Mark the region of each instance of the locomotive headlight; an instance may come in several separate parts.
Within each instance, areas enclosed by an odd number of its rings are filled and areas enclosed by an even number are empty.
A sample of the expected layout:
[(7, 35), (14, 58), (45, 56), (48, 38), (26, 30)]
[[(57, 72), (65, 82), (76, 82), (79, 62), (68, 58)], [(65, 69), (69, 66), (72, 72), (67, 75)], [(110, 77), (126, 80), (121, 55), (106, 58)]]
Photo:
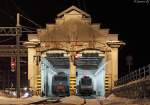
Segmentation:
[(27, 91), (24, 95), (24, 97), (28, 97), (29, 95), (29, 93)]
[(14, 95), (12, 96), (16, 96), (17, 95), (15, 91), (11, 93)]
[(62, 85), (62, 82), (59, 82), (59, 85)]
[(27, 87), (24, 87), (23, 90), (26, 91), (27, 91)]

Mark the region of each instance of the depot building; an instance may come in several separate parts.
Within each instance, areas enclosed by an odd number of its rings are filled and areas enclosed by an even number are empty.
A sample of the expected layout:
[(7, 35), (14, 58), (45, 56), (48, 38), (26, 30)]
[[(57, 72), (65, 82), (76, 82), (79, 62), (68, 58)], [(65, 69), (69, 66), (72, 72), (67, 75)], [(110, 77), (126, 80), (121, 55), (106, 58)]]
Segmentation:
[(91, 16), (87, 13), (74, 6), (72, 6), (58, 14), (56, 20), (55, 24), (46, 24), (46, 28), (38, 29), (36, 34), (28, 34), (28, 41), (23, 44), (28, 48), (28, 77), (30, 90), (31, 89), (35, 91), (40, 91), (43, 95), (48, 96), (54, 96), (53, 90), (53, 86), (54, 82), (53, 78), (60, 73), (64, 73), (67, 78), (67, 82), (62, 83), (66, 85), (69, 90), (69, 95), (74, 95), (78, 94), (80, 82), (83, 77), (88, 77), (91, 81), (93, 92), (96, 95), (100, 96), (104, 96), (110, 93), (114, 85), (114, 81), (118, 80), (118, 48), (125, 43), (118, 40), (118, 34), (110, 34), (108, 29), (101, 28), (99, 23), (92, 23)]

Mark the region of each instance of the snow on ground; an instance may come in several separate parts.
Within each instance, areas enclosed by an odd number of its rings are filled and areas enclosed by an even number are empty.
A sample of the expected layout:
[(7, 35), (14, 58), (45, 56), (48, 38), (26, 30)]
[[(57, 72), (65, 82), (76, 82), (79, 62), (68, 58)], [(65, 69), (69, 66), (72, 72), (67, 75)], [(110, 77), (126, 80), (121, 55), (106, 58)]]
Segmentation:
[[(86, 103), (84, 104), (82, 103), (84, 103), (84, 99), (78, 96), (73, 96), (67, 97), (60, 99), (60, 102), (58, 103), (51, 103), (50, 105), (150, 105), (150, 99), (129, 99), (125, 98), (117, 97), (113, 94), (110, 95), (110, 96), (106, 98), (100, 97), (94, 98), (90, 98), (86, 99)], [(29, 105), (31, 103), (40, 101), (45, 100), (46, 100), (46, 98), (38, 97), (40, 96), (35, 96), (27, 98), (18, 98), (20, 99), (14, 98), (9, 98), (0, 96), (0, 105), (4, 105), (8, 104), (6, 105), (19, 104), (17, 105), (22, 104), (22, 105), (24, 104)]]
[(10, 104), (8, 105), (17, 104), (27, 104), (35, 102), (42, 100), (44, 100), (46, 99), (38, 96), (34, 96), (27, 98), (11, 98), (0, 96), (0, 105), (4, 105), (8, 104), (6, 105)]
[(84, 100), (81, 98), (77, 96), (71, 96), (63, 98), (62, 98), (60, 103), (64, 103), (68, 104), (69, 102), (69, 104), (80, 105), (82, 104)]
[[(60, 103), (66, 104), (64, 103), (68, 104), (75, 105), (80, 105), (84, 103), (84, 99), (78, 96), (69, 96), (71, 97), (66, 97), (60, 100), (62, 101)], [(99, 101), (98, 103), (97, 99), (86, 99), (86, 103), (83, 105), (99, 105)]]
[(87, 99), (86, 104), (84, 105), (100, 105), (99, 101), (96, 99)]
[(118, 97), (113, 94), (110, 95), (110, 96), (106, 98), (103, 102), (103, 105), (150, 105), (150, 99), (130, 99)]

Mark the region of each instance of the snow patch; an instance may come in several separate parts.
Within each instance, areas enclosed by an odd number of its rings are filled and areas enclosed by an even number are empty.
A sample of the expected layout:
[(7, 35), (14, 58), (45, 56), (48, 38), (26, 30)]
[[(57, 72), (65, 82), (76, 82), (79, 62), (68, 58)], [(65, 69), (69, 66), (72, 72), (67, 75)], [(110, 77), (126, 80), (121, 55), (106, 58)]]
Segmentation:
[(2, 96), (0, 96), (0, 105), (4, 105), (8, 104), (6, 105), (11, 104), (28, 104), (42, 100), (44, 100), (46, 99), (39, 96), (34, 96), (27, 98), (10, 98)]
[(62, 99), (61, 98), (61, 103), (66, 103), (78, 105), (80, 105), (85, 101), (83, 99), (77, 96), (68, 96), (70, 97), (66, 97)]

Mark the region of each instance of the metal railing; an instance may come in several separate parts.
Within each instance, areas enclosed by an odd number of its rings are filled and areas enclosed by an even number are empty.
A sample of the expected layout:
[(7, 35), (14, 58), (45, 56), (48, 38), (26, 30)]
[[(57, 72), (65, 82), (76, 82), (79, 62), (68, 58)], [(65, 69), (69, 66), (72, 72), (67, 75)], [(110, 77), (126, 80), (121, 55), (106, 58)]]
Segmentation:
[(128, 83), (132, 81), (140, 80), (141, 79), (145, 79), (149, 77), (150, 79), (150, 64), (148, 65), (143, 67), (138, 69), (139, 70), (136, 70), (122, 77), (116, 81), (115, 80), (115, 84), (114, 82), (115, 86), (123, 85), (124, 84)]

